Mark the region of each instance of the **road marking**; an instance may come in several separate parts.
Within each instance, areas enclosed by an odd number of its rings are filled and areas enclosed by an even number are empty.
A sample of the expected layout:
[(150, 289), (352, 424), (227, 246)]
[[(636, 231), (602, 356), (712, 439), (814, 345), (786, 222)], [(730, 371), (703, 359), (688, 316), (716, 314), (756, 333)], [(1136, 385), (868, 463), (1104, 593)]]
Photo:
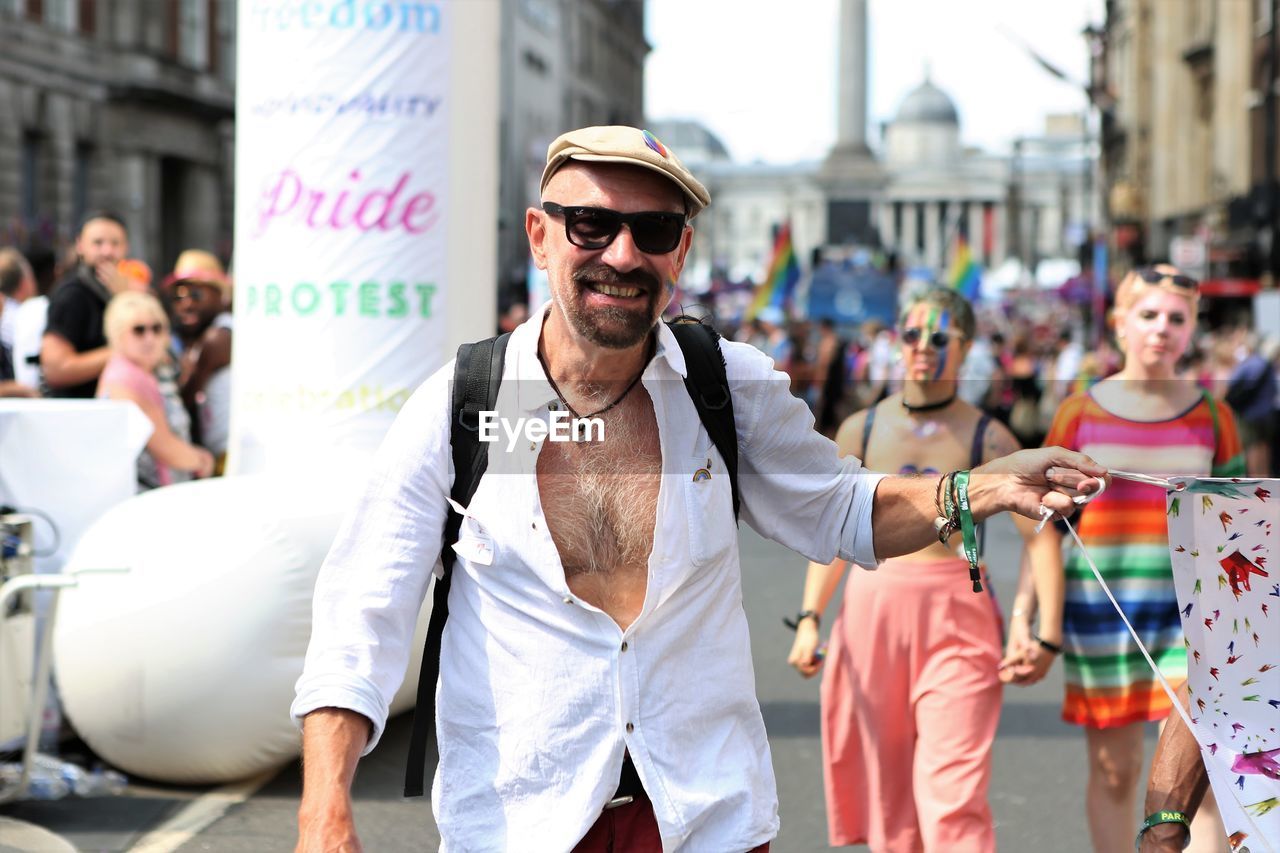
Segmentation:
[(78, 853), (77, 848), (65, 839), (39, 826), (10, 818), (0, 817), (0, 835), (5, 839), (0, 845), (0, 850), (23, 853)]
[(277, 775), (279, 768), (274, 768), (248, 780), (222, 786), (199, 797), (183, 808), (167, 821), (146, 834), (130, 848), (130, 853), (172, 853), (221, 817), (231, 807), (245, 801), (260, 788)]

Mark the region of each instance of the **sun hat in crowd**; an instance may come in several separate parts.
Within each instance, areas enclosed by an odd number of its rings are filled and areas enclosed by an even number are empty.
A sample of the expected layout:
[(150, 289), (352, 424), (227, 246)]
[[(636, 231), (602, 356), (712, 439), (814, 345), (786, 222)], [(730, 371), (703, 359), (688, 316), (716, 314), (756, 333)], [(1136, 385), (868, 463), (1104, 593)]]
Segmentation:
[(180, 254), (171, 273), (164, 280), (162, 286), (168, 289), (182, 282), (205, 284), (215, 286), (225, 293), (229, 292), (230, 284), (222, 264), (214, 254), (200, 249), (187, 249)]
[(674, 154), (649, 131), (627, 126), (595, 126), (570, 131), (556, 138), (548, 148), (547, 161), (541, 180), (541, 190), (545, 190), (548, 182), (558, 169), (570, 160), (627, 164), (639, 166), (654, 171), (676, 184), (687, 199), (690, 220), (710, 203), (709, 192), (689, 171)]

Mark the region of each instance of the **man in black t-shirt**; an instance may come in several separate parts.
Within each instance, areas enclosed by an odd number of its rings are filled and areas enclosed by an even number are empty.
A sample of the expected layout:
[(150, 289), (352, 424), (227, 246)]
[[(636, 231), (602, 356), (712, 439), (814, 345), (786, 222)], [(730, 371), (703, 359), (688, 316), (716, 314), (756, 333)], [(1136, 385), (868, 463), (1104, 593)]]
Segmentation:
[(106, 305), (112, 296), (128, 288), (128, 279), (118, 271), (118, 266), (128, 253), (127, 231), (122, 218), (110, 212), (95, 212), (85, 219), (76, 241), (79, 263), (66, 279), (57, 286), (50, 297), (47, 326), (42, 342), (40, 363), (51, 396), (89, 398), (95, 396), (98, 379), (109, 357), (103, 326)]

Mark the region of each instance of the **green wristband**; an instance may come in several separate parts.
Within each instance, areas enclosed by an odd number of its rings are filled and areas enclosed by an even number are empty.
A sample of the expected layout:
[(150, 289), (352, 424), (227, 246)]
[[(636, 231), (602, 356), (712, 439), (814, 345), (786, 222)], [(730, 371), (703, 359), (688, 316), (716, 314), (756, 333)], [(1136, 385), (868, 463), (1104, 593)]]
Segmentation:
[(975, 594), (982, 592), (978, 554), (976, 531), (968, 494), (970, 472), (965, 470), (956, 472), (955, 481), (964, 552), (969, 564), (969, 573)]
[(1144, 820), (1135, 840), (1135, 850), (1140, 852), (1142, 839), (1145, 833), (1157, 825), (1173, 823), (1181, 824), (1186, 832), (1183, 849), (1188, 847), (1191, 839), (1190, 820), (1183, 812), (1171, 810), (1165, 810), (1153, 813)]

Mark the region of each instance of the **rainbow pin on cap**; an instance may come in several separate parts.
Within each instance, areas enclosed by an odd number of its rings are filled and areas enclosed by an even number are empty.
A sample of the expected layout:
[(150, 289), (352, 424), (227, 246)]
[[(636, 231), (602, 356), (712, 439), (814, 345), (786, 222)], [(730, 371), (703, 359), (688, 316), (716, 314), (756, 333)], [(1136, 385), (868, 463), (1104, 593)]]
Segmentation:
[(570, 131), (555, 139), (548, 148), (547, 161), (541, 180), (540, 189), (545, 190), (547, 183), (557, 170), (570, 160), (617, 163), (635, 165), (652, 170), (676, 184), (687, 199), (690, 220), (710, 204), (710, 196), (706, 189), (665, 145), (647, 130), (625, 126), (596, 126)]

